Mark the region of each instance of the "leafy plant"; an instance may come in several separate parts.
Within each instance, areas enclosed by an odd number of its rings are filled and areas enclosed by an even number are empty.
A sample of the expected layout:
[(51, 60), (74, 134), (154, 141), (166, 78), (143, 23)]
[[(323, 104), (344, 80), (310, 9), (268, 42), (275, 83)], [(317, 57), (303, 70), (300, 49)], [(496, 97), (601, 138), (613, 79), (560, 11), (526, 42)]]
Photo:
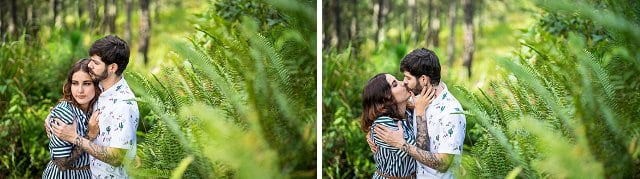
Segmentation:
[(185, 168), (183, 176), (191, 178), (226, 177), (252, 178), (259, 177), (313, 177), (315, 173), (315, 85), (309, 82), (315, 81), (315, 37), (312, 26), (300, 26), (300, 24), (315, 24), (315, 16), (302, 10), (315, 6), (309, 2), (285, 1), (261, 1), (283, 14), (285, 23), (283, 27), (260, 29), (256, 20), (246, 17), (237, 25), (232, 25), (217, 14), (214, 8), (203, 14), (196, 26), (197, 32), (189, 36), (190, 46), (179, 44), (174, 45), (175, 52), (169, 55), (175, 66), (165, 66), (160, 74), (149, 77), (134, 73), (128, 75), (135, 93), (141, 96), (139, 101), (150, 109), (152, 114), (160, 119), (140, 146), (141, 171), (135, 174), (143, 177), (156, 176), (165, 177), (186, 158), (192, 158), (192, 162)]

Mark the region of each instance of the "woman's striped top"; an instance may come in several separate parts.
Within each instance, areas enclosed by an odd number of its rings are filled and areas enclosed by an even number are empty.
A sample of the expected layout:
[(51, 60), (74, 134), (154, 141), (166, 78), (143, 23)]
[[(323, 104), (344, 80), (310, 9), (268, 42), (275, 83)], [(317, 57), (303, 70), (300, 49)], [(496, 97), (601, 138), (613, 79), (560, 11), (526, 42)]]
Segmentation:
[[(374, 155), (374, 160), (375, 158), (377, 172), (372, 177), (376, 179), (381, 178), (385, 178), (378, 174), (380, 171), (383, 175), (397, 177), (405, 177), (414, 174), (416, 169), (416, 161), (406, 152), (391, 146), (379, 138), (373, 129), (377, 125), (382, 125), (393, 130), (398, 130), (397, 120), (391, 118), (386, 116), (381, 116), (376, 119), (371, 127), (371, 137), (377, 146), (377, 151)], [(413, 131), (412, 123), (408, 121), (404, 120), (401, 123), (403, 128), (404, 138), (408, 144), (415, 145), (415, 138)], [(411, 119), (410, 115), (407, 119)]]
[[(83, 137), (88, 133), (88, 116), (80, 109), (65, 101), (59, 103), (52, 109), (49, 120), (50, 127), (55, 122), (52, 118), (57, 118), (61, 121), (67, 124), (71, 124), (75, 117), (77, 126), (76, 132)], [(72, 150), (75, 146), (71, 143), (60, 139), (50, 131), (50, 137), (49, 148), (51, 160), (55, 158), (71, 157)], [(51, 161), (49, 163), (43, 174), (43, 178), (85, 178), (81, 176), (91, 176), (89, 170), (69, 170), (63, 171)], [(76, 168), (82, 167), (90, 164), (89, 156), (86, 152), (82, 152), (80, 156), (76, 160), (72, 162), (71, 167)]]

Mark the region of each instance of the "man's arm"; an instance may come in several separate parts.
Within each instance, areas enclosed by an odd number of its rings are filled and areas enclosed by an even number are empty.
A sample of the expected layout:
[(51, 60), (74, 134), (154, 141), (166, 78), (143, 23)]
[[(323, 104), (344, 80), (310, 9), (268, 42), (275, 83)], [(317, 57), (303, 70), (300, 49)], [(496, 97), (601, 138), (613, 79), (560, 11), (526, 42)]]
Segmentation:
[(82, 137), (76, 135), (75, 140), (74, 138), (73, 144), (81, 148), (85, 151), (90, 155), (100, 160), (113, 166), (119, 166), (121, 165), (127, 150), (125, 149), (109, 147), (99, 145), (92, 142)]
[(52, 125), (53, 132), (59, 138), (65, 141), (71, 142), (85, 151), (90, 155), (100, 160), (113, 166), (120, 166), (124, 158), (127, 149), (116, 148), (103, 146), (93, 143), (89, 140), (82, 137), (77, 134), (76, 129), (76, 123), (75, 119), (71, 125), (64, 124), (57, 118), (53, 120), (57, 122)]
[(399, 124), (399, 130), (392, 130), (382, 126), (377, 126), (374, 130), (382, 140), (394, 147), (399, 148), (407, 153), (419, 162), (441, 172), (446, 172), (450, 166), (452, 162), (453, 158), (453, 154), (439, 153), (432, 153), (428, 151), (421, 149), (416, 146), (407, 144), (403, 137), (403, 128)]
[(443, 173), (447, 171), (451, 164), (453, 159), (454, 154), (438, 153), (433, 153), (420, 149), (416, 146), (410, 145), (405, 142), (400, 149), (406, 152), (415, 159), (419, 162)]

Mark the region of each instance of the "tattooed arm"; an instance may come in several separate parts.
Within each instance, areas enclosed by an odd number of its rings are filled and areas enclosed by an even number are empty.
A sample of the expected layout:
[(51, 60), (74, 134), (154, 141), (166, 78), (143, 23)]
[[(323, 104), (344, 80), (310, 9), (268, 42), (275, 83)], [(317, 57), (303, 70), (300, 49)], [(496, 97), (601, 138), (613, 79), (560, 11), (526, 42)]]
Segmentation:
[(74, 138), (73, 144), (83, 149), (90, 155), (100, 160), (113, 166), (120, 166), (124, 158), (127, 149), (116, 148), (103, 146), (94, 143), (89, 140), (76, 135), (75, 140)]
[[(444, 173), (448, 170), (452, 162), (454, 154), (438, 153), (432, 153), (427, 150), (421, 149), (414, 145), (407, 144), (402, 135), (403, 131), (402, 127), (399, 127), (399, 130), (392, 130), (385, 127), (378, 126), (374, 129), (378, 136), (378, 137), (392, 146), (400, 149), (406, 152), (419, 162), (432, 168)], [(429, 138), (422, 135), (423, 141)], [(426, 127), (423, 129), (426, 130)], [(420, 131), (417, 132), (420, 133)]]
[(443, 173), (448, 170), (452, 162), (454, 156), (453, 154), (439, 153), (433, 153), (420, 149), (416, 146), (410, 145), (405, 142), (400, 149), (406, 152), (419, 162), (439, 171)]
[(83, 150), (78, 147), (73, 147), (73, 148), (69, 157), (54, 157), (52, 161), (55, 165), (63, 171), (73, 167), (72, 165), (75, 160), (80, 157), (83, 151)]
[(112, 147), (102, 146), (94, 143), (89, 140), (82, 137), (77, 134), (75, 130), (77, 125), (75, 121), (70, 125), (63, 124), (59, 119), (54, 119), (56, 122), (56, 124), (52, 125), (52, 130), (56, 136), (65, 141), (72, 142), (72, 143), (88, 153), (90, 155), (100, 160), (113, 166), (120, 166), (124, 158), (127, 149), (116, 148)]

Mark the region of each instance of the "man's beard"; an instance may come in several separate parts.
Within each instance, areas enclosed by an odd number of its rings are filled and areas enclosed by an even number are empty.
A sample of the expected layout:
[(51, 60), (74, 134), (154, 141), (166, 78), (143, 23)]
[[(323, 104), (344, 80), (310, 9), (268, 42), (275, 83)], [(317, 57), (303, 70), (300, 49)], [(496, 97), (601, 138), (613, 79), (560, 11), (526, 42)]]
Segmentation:
[(106, 68), (101, 75), (98, 75), (93, 72), (93, 70), (90, 70), (90, 72), (92, 75), (93, 79), (97, 81), (101, 81), (107, 78), (108, 74)]
[(424, 86), (420, 84), (420, 81), (416, 81), (416, 85), (411, 89), (413, 90), (411, 90), (413, 94), (417, 96), (418, 94), (419, 96)]

